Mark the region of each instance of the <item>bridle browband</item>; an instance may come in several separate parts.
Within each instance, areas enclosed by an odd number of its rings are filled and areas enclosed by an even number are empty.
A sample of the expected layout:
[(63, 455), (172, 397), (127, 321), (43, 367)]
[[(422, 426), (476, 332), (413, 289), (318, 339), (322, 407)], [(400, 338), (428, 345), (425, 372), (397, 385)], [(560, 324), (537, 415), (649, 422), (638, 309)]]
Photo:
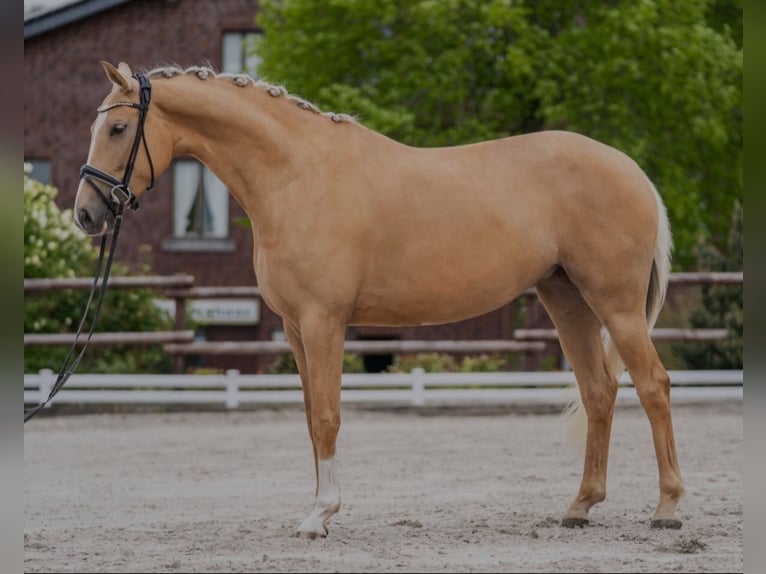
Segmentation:
[[(140, 142), (143, 141), (151, 172), (151, 179), (146, 191), (152, 190), (154, 183), (154, 169), (146, 140), (144, 129), (145, 120), (151, 97), (151, 83), (142, 73), (137, 73), (133, 76), (138, 80), (140, 87), (140, 103), (126, 102), (117, 102), (97, 109), (101, 113), (118, 106), (127, 106), (139, 109), (139, 120), (136, 133), (122, 181), (88, 164), (81, 166), (80, 177), (95, 189), (115, 218), (111, 243), (105, 266), (103, 267), (106, 243), (106, 233), (102, 237), (96, 271), (88, 299), (73, 342), (47, 398), (43, 400), (36, 406), (24, 409), (24, 419), (25, 423), (42, 410), (59, 391), (75, 371), (85, 352), (94, 332), (104, 298), (112, 264), (117, 240), (125, 207), (135, 210), (139, 207), (137, 199), (129, 186)], [(97, 289), (98, 295), (91, 324), (82, 348), (75, 352)], [(93, 179), (111, 186), (110, 197), (107, 197)]]
[[(154, 186), (155, 177), (153, 164), (146, 139), (144, 128), (151, 97), (151, 84), (146, 76), (139, 72), (133, 75), (139, 83), (139, 103), (122, 101), (97, 108), (98, 113), (102, 113), (117, 107), (131, 107), (139, 110), (139, 118), (136, 132), (124, 173), (121, 181), (114, 177), (86, 163), (80, 168), (80, 177), (95, 190), (96, 190), (110, 212), (115, 216), (123, 211), (125, 207), (135, 210), (139, 208), (138, 199), (129, 186), (140, 145), (142, 141), (149, 162), (151, 177), (146, 191), (150, 191)], [(108, 198), (94, 180), (107, 184), (111, 187)]]

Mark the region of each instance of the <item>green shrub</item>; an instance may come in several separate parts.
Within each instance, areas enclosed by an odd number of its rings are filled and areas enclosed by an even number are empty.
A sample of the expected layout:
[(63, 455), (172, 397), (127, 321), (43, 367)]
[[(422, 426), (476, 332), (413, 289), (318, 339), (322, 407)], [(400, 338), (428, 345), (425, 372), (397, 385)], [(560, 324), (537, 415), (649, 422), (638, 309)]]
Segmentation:
[(343, 359), (343, 372), (345, 373), (352, 374), (365, 373), (364, 361), (362, 355), (354, 353), (345, 353)]
[(456, 371), (458, 366), (456, 360), (450, 355), (435, 353), (423, 353), (415, 355), (397, 355), (393, 364), (388, 367), (388, 372), (401, 373), (406, 373), (415, 368), (421, 368), (427, 372), (452, 372)]
[[(690, 317), (690, 327), (695, 328), (727, 328), (730, 334), (725, 340), (708, 343), (686, 343), (675, 348), (689, 369), (743, 369), (743, 285), (705, 285), (700, 288), (702, 306), (695, 308)], [(722, 252), (708, 243), (701, 243), (697, 253), (699, 269), (711, 271), (741, 271), (743, 267), (743, 214), (742, 207), (738, 202), (734, 209), (727, 250)]]
[(464, 372), (496, 372), (501, 371), (508, 362), (507, 358), (494, 355), (483, 354), (478, 356), (470, 356), (464, 357), (459, 367), (459, 371)]
[(415, 368), (422, 368), (426, 372), (494, 372), (501, 371), (509, 365), (512, 357), (507, 355), (492, 355), (484, 354), (476, 356), (466, 356), (459, 363), (452, 355), (437, 353), (424, 353), (415, 355), (398, 355), (393, 364), (388, 368), (388, 372), (401, 373), (409, 372)]
[[(279, 356), (271, 363), (267, 370), (267, 374), (297, 374), (298, 370), (293, 353), (288, 353)], [(363, 358), (360, 354), (344, 353), (343, 360), (343, 373), (365, 373)]]
[(298, 370), (293, 353), (287, 353), (278, 356), (269, 366), (266, 370), (267, 374), (297, 374)]

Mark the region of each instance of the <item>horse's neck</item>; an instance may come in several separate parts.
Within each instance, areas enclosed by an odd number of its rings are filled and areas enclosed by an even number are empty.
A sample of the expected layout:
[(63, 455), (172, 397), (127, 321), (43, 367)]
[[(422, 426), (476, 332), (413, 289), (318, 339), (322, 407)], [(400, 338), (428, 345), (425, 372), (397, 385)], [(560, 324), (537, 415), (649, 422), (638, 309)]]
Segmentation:
[(153, 100), (172, 135), (174, 157), (187, 155), (199, 159), (219, 177), (252, 219), (262, 219), (267, 224), (273, 212), (279, 211), (274, 195), (308, 164), (316, 161), (322, 147), (316, 144), (326, 130), (330, 132), (334, 126), (329, 119), (298, 108), (279, 98), (274, 98), (261, 89), (252, 87), (237, 87), (232, 82), (222, 79), (200, 80), (192, 76), (157, 81)]

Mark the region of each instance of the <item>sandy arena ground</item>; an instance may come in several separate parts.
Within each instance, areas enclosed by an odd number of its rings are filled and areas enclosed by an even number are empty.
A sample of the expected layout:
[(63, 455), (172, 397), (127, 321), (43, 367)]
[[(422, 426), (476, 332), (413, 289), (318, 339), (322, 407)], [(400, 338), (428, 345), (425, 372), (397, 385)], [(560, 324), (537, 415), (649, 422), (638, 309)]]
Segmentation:
[(426, 416), (411, 412), (369, 411), (345, 407), (339, 442), (339, 474), (343, 507), (331, 522), (329, 539), (309, 541), (291, 536), (312, 505), (314, 484), (312, 455), (302, 410), (291, 409), (228, 413), (191, 413), (63, 416), (36, 419), (25, 426), (25, 571), (30, 572), (348, 572), (371, 571), (404, 572), (741, 572), (743, 568), (743, 423), (741, 403), (714, 406), (674, 407), (674, 422), (686, 492), (678, 509), (685, 526), (679, 531), (651, 531), (648, 522), (657, 500), (657, 474), (648, 422), (640, 409), (618, 409), (613, 430), (607, 500), (591, 510), (591, 527), (574, 530), (559, 528), (558, 520), (577, 491), (581, 462), (564, 444), (564, 425), (557, 416), (507, 414), (488, 416), (457, 414)]

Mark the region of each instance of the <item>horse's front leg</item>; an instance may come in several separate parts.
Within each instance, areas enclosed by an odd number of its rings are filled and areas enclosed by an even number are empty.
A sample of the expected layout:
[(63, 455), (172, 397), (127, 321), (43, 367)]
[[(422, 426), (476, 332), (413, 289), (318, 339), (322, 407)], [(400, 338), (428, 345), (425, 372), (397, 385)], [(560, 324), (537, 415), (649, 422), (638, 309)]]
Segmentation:
[[(308, 372), (303, 344), (297, 326), (283, 319), (284, 330), (288, 341), (291, 347), (299, 373), (301, 381), (304, 398), (304, 408), (307, 421), (308, 431), (310, 438), (313, 437), (311, 421), (311, 398), (308, 380)], [(316, 447), (313, 445), (315, 473), (318, 477), (318, 461)]]
[(336, 463), (335, 458), (336, 440), (340, 425), (340, 397), (342, 366), (345, 332), (345, 324), (323, 313), (314, 313), (299, 320), (298, 325), (305, 358), (307, 390), (307, 414), (316, 460), (317, 487), (314, 508), (298, 529), (298, 535), (307, 538), (325, 537), (328, 531), (327, 524), (331, 516), (338, 512), (340, 505), (340, 492), (336, 476)]

